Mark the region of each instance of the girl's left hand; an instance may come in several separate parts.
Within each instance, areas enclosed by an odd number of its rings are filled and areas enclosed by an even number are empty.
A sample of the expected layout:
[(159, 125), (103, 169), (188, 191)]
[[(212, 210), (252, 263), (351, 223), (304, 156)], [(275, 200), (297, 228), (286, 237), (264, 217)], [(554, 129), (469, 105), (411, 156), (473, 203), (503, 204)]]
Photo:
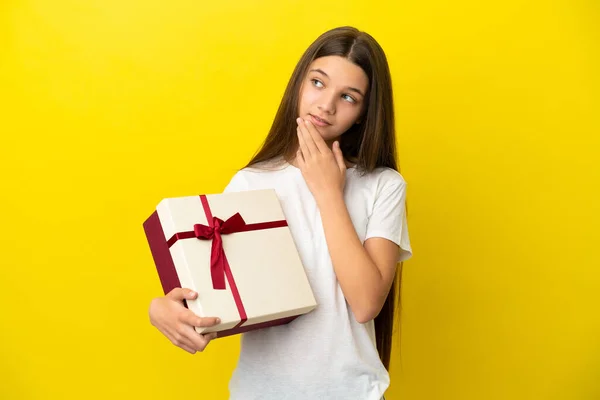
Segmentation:
[(307, 184), (317, 203), (322, 199), (337, 195), (343, 195), (343, 191), (345, 183), (346, 166), (344, 160), (342, 152), (337, 141), (333, 144), (333, 152), (328, 146), (321, 136), (314, 125), (309, 121), (298, 118), (297, 120), (298, 126), (297, 130), (299, 143), (299, 148), (296, 157), (298, 165)]

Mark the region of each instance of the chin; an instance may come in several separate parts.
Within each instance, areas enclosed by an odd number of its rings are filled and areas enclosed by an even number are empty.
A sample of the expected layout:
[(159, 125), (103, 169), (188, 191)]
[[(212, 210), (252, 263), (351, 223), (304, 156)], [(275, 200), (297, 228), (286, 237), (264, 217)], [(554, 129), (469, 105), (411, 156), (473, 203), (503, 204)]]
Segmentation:
[(320, 135), (324, 141), (330, 141), (335, 139), (340, 136), (338, 135), (337, 135), (329, 133), (325, 132), (327, 133), (321, 133)]
[(337, 140), (342, 136), (344, 132), (324, 132), (326, 133), (321, 133), (321, 137), (326, 141), (332, 141)]

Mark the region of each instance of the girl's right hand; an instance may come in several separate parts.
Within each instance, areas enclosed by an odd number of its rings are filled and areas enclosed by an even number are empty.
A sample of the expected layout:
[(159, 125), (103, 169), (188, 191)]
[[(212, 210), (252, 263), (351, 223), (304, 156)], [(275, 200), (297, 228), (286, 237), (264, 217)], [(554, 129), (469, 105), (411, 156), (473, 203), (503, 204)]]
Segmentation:
[(195, 331), (194, 327), (209, 327), (214, 326), (220, 323), (219, 319), (215, 317), (211, 317), (203, 318), (196, 315), (190, 310), (184, 306), (183, 299), (190, 300), (196, 298), (197, 294), (189, 289), (179, 288), (175, 288), (165, 296), (153, 299), (150, 304), (149, 313), (151, 324), (167, 337), (173, 344), (183, 349), (192, 354), (203, 351), (210, 341), (216, 337), (217, 333), (200, 334)]

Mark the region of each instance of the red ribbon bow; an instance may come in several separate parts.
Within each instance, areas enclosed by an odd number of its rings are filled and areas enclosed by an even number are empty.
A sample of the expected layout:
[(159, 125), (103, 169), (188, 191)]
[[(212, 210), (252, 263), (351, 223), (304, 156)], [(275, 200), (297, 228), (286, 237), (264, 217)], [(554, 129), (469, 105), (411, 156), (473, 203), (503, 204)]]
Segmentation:
[(212, 240), (210, 269), (211, 267), (211, 276), (214, 289), (221, 290), (226, 289), (225, 284), (225, 266), (226, 262), (221, 235), (244, 231), (247, 226), (241, 215), (237, 213), (225, 221), (217, 217), (213, 217), (213, 222), (212, 226), (208, 226), (201, 224), (194, 224), (194, 233), (196, 238), (202, 240)]

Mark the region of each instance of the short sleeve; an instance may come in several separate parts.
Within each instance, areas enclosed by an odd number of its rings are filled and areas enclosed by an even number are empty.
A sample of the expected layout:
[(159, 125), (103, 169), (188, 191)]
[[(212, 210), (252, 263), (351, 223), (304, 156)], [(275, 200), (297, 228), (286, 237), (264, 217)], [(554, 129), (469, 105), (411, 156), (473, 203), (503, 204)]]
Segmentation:
[(392, 179), (381, 180), (375, 198), (372, 212), (368, 220), (367, 225), (365, 240), (374, 237), (379, 237), (387, 239), (395, 243), (399, 246), (398, 262), (404, 261), (408, 259), (412, 256), (412, 250), (409, 239), (406, 209), (406, 183), (402, 177), (394, 171), (394, 175), (388, 174), (394, 178)]
[(248, 187), (246, 180), (244, 179), (242, 171), (238, 171), (231, 179), (230, 181), (224, 189), (222, 193), (235, 192), (243, 191), (247, 190), (247, 185)]

